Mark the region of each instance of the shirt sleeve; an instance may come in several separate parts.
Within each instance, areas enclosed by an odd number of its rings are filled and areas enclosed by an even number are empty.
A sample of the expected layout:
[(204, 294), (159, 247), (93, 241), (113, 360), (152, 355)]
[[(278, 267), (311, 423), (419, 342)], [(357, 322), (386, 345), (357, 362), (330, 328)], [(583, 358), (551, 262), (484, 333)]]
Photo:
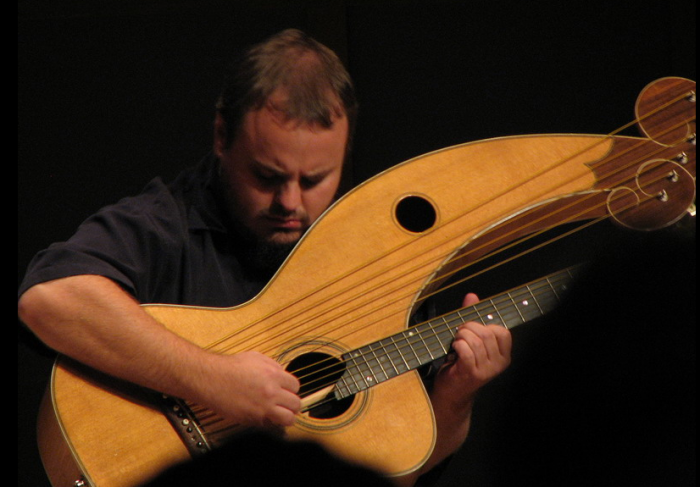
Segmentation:
[(111, 279), (142, 302), (146, 302), (158, 279), (174, 277), (163, 274), (177, 272), (178, 266), (173, 264), (178, 258), (182, 232), (181, 211), (160, 179), (154, 179), (139, 196), (126, 198), (116, 204), (105, 207), (82, 223), (74, 235), (66, 241), (53, 244), (33, 257), (18, 291), (20, 295), (36, 284), (75, 275), (99, 275)]

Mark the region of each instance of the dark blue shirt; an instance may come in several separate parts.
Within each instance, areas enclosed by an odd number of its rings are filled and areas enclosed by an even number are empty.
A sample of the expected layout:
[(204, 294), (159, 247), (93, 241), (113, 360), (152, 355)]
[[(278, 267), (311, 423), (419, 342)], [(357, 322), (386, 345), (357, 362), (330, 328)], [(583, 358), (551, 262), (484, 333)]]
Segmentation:
[(142, 303), (156, 303), (224, 307), (234, 306), (252, 298), (262, 289), (267, 281), (242, 267), (236, 245), (239, 240), (228, 225), (218, 189), (218, 161), (209, 155), (199, 165), (184, 171), (171, 184), (165, 184), (159, 177), (150, 182), (138, 196), (129, 197), (102, 209), (82, 223), (75, 234), (65, 242), (55, 243), (37, 254), (31, 262), (19, 290), (19, 295), (35, 284), (74, 275), (100, 275), (113, 280)]

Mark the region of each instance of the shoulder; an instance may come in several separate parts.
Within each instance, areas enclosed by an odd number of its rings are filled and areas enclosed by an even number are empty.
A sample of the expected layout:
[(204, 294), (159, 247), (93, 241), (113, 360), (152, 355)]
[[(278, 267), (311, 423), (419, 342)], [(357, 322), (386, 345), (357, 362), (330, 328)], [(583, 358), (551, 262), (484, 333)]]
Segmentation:
[(148, 182), (139, 194), (126, 197), (113, 204), (103, 207), (91, 218), (110, 219), (114, 225), (125, 225), (127, 229), (143, 231), (174, 232), (186, 234), (194, 221), (197, 226), (201, 219), (199, 215), (209, 212), (210, 200), (209, 191), (213, 162), (207, 158), (199, 164), (184, 170), (172, 181), (167, 184), (161, 177), (157, 177)]

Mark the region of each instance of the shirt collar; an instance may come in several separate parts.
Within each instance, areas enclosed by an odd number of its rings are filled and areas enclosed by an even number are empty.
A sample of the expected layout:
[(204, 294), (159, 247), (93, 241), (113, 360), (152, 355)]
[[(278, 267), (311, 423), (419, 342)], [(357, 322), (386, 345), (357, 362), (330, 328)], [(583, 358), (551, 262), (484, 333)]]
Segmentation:
[(191, 175), (188, 216), (188, 226), (191, 231), (213, 231), (225, 233), (229, 232), (226, 222), (225, 209), (221, 192), (221, 183), (219, 175), (219, 161), (211, 152), (195, 167)]

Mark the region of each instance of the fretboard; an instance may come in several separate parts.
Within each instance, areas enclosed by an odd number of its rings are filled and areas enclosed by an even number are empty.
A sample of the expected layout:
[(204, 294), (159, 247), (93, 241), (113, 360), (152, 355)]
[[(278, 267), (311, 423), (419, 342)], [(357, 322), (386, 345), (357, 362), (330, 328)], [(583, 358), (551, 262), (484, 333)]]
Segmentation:
[(337, 399), (342, 399), (445, 356), (449, 353), (453, 339), (459, 326), (466, 321), (475, 321), (485, 324), (498, 324), (511, 329), (521, 324), (542, 316), (556, 308), (573, 278), (575, 268), (569, 268), (470, 306), (441, 316), (408, 329), (402, 332), (346, 353), (343, 357), (347, 369), (335, 385), (334, 394)]

